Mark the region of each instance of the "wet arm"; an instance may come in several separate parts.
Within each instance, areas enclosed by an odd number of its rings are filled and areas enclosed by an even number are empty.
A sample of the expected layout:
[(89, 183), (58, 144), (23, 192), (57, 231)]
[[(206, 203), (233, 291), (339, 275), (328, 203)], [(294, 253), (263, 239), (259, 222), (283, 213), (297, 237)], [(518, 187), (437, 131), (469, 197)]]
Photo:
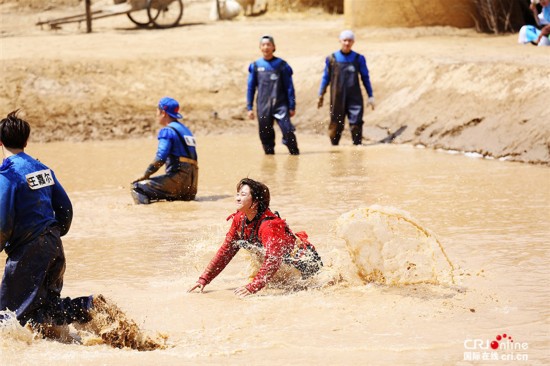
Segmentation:
[(256, 72), (255, 72), (254, 68), (254, 64), (249, 65), (249, 72), (247, 84), (247, 109), (248, 111), (252, 111), (253, 107), (253, 102), (256, 90), (257, 84)]
[(325, 66), (323, 74), (319, 91), (319, 96), (323, 96), (326, 92), (327, 87), (330, 83), (330, 61), (328, 57), (327, 57), (325, 61)]
[(198, 283), (204, 286), (210, 283), (217, 275), (223, 271), (227, 265), (233, 258), (239, 250), (239, 247), (233, 244), (236, 239), (237, 227), (237, 222), (234, 220), (230, 229), (227, 234), (224, 242), (199, 278)]
[(10, 238), (13, 232), (15, 211), (14, 198), (14, 187), (7, 179), (3, 179), (3, 177), (0, 177), (0, 252), (3, 250), (7, 242)]
[(167, 158), (172, 146), (172, 140), (167, 135), (172, 131), (166, 128), (161, 130), (159, 134), (159, 142), (157, 152), (153, 161), (147, 168), (143, 176), (143, 179), (147, 179), (161, 168), (164, 164)]
[(538, 12), (537, 5), (531, 2), (530, 7), (531, 10), (533, 14), (533, 16), (535, 20), (537, 27), (540, 27), (540, 21)]
[(264, 261), (258, 272), (252, 281), (245, 288), (251, 293), (255, 293), (262, 289), (273, 277), (279, 269), (282, 263), (283, 256), (286, 249), (284, 244), (285, 228), (284, 222), (281, 221), (277, 222), (270, 221), (263, 224), (259, 234), (260, 239), (266, 249)]
[(537, 44), (540, 42), (543, 37), (548, 37), (550, 34), (550, 24), (548, 25), (547, 25), (542, 28), (537, 40)]
[(55, 183), (52, 187), (52, 206), (54, 210), (57, 223), (61, 231), (59, 235), (63, 236), (68, 233), (72, 222), (73, 215), (73, 211), (72, 204), (65, 190), (57, 180), (54, 174), (53, 178)]
[(283, 81), (286, 92), (287, 90), (287, 95), (289, 103), (289, 110), (291, 110), (292, 111), (296, 109), (296, 102), (295, 91), (292, 78), (293, 72), (292, 68), (287, 64), (284, 70), (283, 75)]
[(359, 61), (359, 69), (362, 81), (365, 88), (369, 97), (373, 97), (373, 92), (371, 84), (369, 75), (369, 71), (367, 67), (366, 60), (364, 56), (360, 56)]

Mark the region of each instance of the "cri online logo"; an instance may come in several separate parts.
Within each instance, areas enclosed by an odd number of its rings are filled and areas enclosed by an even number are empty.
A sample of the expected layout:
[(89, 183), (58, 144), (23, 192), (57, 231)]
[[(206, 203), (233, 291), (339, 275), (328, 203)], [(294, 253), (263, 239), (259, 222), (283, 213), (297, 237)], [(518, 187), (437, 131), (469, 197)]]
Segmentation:
[(528, 349), (528, 343), (524, 343), (514, 342), (511, 336), (505, 333), (496, 336), (492, 341), (488, 340), (478, 339), (465, 339), (464, 344), (465, 349), (473, 350), (477, 349), (490, 350), (488, 349), (497, 350), (524, 350)]
[(490, 347), (495, 350), (497, 350), (499, 347), (501, 341), (505, 341), (507, 339), (511, 342), (513, 342), (512, 337), (508, 335), (505, 333), (501, 335), (497, 335), (494, 340), (490, 343)]

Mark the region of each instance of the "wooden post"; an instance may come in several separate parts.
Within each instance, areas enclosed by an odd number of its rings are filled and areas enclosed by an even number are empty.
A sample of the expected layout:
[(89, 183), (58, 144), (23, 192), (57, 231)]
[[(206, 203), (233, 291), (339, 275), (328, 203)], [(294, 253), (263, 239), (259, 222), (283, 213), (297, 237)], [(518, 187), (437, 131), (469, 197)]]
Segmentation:
[(92, 25), (91, 6), (91, 0), (85, 0), (86, 15), (86, 19), (87, 33), (91, 33), (92, 31)]
[(220, 0), (216, 0), (216, 5), (218, 17), (218, 20), (221, 20), (221, 13), (220, 4)]

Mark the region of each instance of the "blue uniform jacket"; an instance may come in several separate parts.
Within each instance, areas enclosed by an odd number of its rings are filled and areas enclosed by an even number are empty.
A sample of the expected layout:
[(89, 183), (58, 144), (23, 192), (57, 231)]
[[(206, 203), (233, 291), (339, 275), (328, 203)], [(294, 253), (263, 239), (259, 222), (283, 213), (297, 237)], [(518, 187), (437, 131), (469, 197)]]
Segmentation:
[[(186, 126), (178, 122), (172, 122), (168, 124), (168, 126), (163, 128), (159, 131), (158, 138), (159, 141), (156, 156), (156, 160), (165, 162), (169, 155), (172, 155), (178, 157), (186, 157), (192, 159), (197, 160), (196, 144), (192, 133)], [(184, 140), (189, 148), (190, 156), (187, 153), (180, 139), (176, 133), (172, 128), (176, 129)]]
[[(261, 58), (250, 64), (248, 71), (249, 71), (247, 90), (247, 110), (252, 110), (254, 97), (258, 84), (257, 75), (255, 71), (255, 63), (257, 68), (265, 68), (265, 70), (276, 70), (284, 60), (274, 57), (270, 60), (266, 60)], [(293, 70), (287, 63), (282, 72), (282, 77), (283, 87), (287, 95), (288, 101), (288, 106), (289, 110), (296, 110), (296, 103), (295, 92), (292, 79)]]
[[(359, 54), (359, 72), (361, 79), (369, 97), (373, 97), (373, 92), (372, 87), (370, 82), (369, 73), (367, 66), (365, 57)], [(319, 95), (323, 95), (326, 89), (330, 82), (330, 57), (327, 57), (325, 63), (325, 67), (319, 91)], [(334, 53), (335, 57), (335, 61), (339, 63), (353, 63), (356, 57), (357, 53), (352, 50), (349, 54), (345, 54), (340, 50)]]
[(62, 186), (57, 180), (53, 171), (43, 164), (25, 153), (21, 153), (5, 158), (0, 168), (0, 251), (5, 249), (8, 255), (17, 247), (35, 239), (48, 227), (55, 224), (61, 229), (61, 235), (65, 235), (69, 230), (73, 215), (72, 205), (68, 196)]

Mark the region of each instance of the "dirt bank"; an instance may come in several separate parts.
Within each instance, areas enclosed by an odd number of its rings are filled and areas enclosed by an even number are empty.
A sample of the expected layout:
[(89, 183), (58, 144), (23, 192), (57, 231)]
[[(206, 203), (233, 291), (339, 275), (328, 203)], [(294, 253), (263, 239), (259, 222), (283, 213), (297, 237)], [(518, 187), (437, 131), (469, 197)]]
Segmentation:
[[(3, 114), (20, 107), (33, 125), (33, 140), (38, 141), (104, 139), (115, 139), (154, 135), (156, 128), (153, 120), (155, 104), (161, 96), (170, 95), (180, 100), (187, 123), (197, 134), (230, 132), (236, 130), (255, 130), (256, 122), (244, 120), (247, 67), (249, 62), (260, 56), (257, 46), (258, 37), (266, 32), (275, 36), (278, 54), (293, 66), (298, 106), (295, 122), (298, 133), (325, 134), (329, 109), (316, 110), (316, 98), (325, 56), (338, 48), (337, 35), (344, 26), (343, 16), (327, 15), (318, 10), (295, 14), (269, 13), (260, 17), (238, 18), (234, 21), (212, 23), (208, 20), (209, 4), (203, 1), (188, 1), (181, 27), (164, 30), (137, 29), (124, 15), (94, 21), (94, 34), (84, 34), (85, 26), (68, 25), (57, 31), (42, 29), (34, 25), (38, 19), (71, 15), (82, 11), (81, 7), (54, 8), (45, 12), (18, 8), (12, 3), (1, 4), (2, 68), (3, 81), (0, 87), (0, 106)], [(365, 112), (366, 137), (374, 142), (402, 126), (408, 126), (394, 142), (426, 145), (430, 147), (477, 152), (487, 156), (537, 164), (550, 165), (550, 114), (548, 110), (548, 49), (516, 44), (516, 35), (497, 37), (477, 34), (473, 31), (438, 27), (432, 28), (391, 29), (365, 28), (356, 30), (357, 40), (354, 50), (366, 55), (377, 104), (377, 110)]]

